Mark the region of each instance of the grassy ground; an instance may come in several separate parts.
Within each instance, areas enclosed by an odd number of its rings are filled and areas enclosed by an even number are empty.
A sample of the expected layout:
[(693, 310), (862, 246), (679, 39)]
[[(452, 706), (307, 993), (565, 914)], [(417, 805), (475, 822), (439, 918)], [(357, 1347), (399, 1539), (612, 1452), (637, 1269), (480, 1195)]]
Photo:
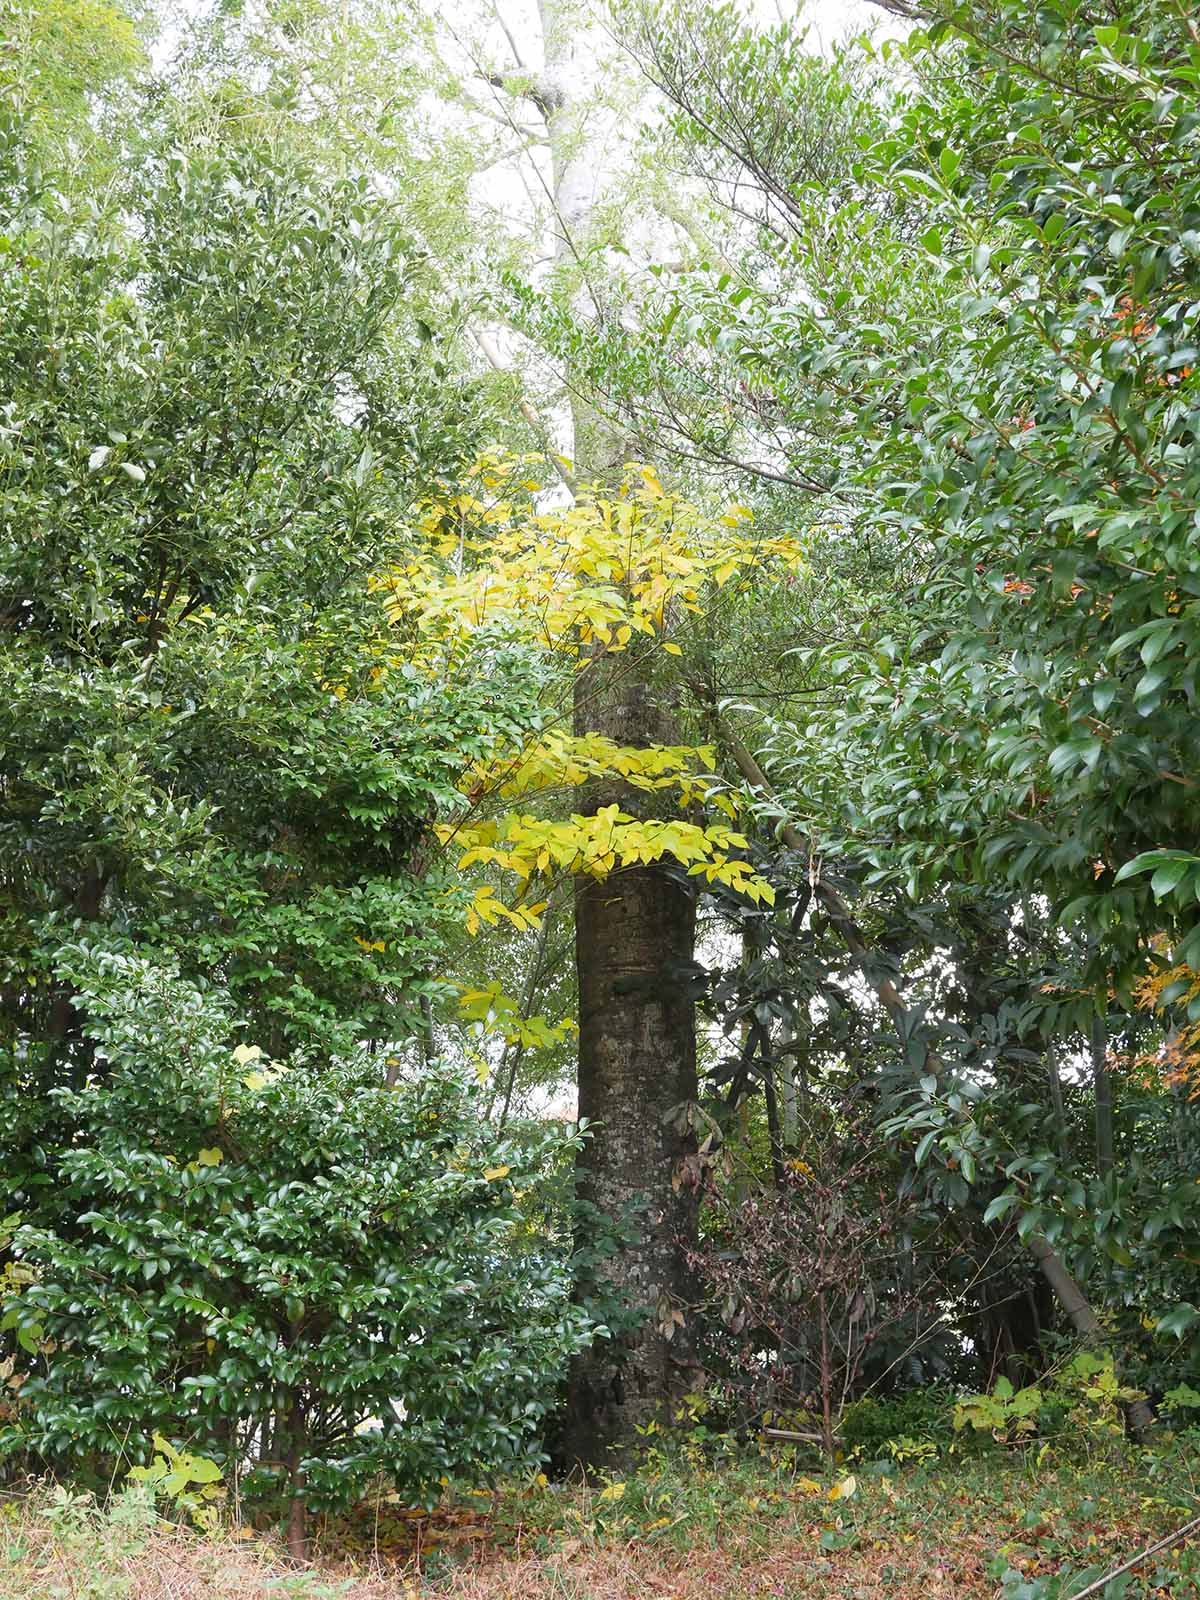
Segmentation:
[[(1121, 1454), (1078, 1463), (995, 1454), (897, 1468), (885, 1477), (876, 1469), (811, 1476), (783, 1461), (762, 1458), (652, 1463), (627, 1479), (589, 1488), (532, 1483), (423, 1516), (381, 1499), (344, 1525), (323, 1529), (315, 1567), (302, 1572), (290, 1567), (275, 1544), (237, 1528), (202, 1535), (159, 1522), (141, 1501), (120, 1497), (105, 1510), (58, 1492), (9, 1497), (0, 1507), (0, 1600), (459, 1600), (948, 1600), (1062, 1600), (1200, 1512), (1200, 1457)], [(1104, 1590), (1105, 1600), (1200, 1600), (1200, 1534), (1149, 1560)]]

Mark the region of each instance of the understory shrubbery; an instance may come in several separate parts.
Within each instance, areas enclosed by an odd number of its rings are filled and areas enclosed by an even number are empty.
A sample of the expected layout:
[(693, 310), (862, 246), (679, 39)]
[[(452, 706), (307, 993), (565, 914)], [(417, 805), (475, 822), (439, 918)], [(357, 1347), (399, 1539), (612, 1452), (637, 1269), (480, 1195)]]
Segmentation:
[(914, 1446), (949, 1444), (953, 1438), (955, 1394), (949, 1385), (935, 1385), (908, 1390), (885, 1399), (866, 1396), (847, 1407), (841, 1417), (839, 1433), (847, 1454), (866, 1459), (888, 1454), (903, 1454), (905, 1445)]
[(775, 1184), (755, 1184), (747, 1191), (716, 1183), (709, 1187), (701, 1243), (690, 1255), (705, 1296), (705, 1354), (728, 1416), (743, 1426), (761, 1420), (820, 1431), (830, 1454), (848, 1401), (878, 1386), (887, 1391), (913, 1371), (925, 1381), (947, 1377), (960, 1353), (945, 1308), (955, 1295), (956, 1258), (914, 1199), (878, 1177), (887, 1160), (865, 1120), (848, 1110), (813, 1129), (800, 1156), (788, 1161)]
[(538, 1458), (538, 1428), (565, 1360), (588, 1341), (589, 1321), (568, 1303), (565, 1253), (528, 1234), (524, 1199), (573, 1149), (577, 1136), (557, 1127), (501, 1135), (478, 1114), (475, 1087), (437, 1065), (388, 1087), (381, 1062), (368, 1053), (318, 1069), (273, 1062), (235, 1040), (235, 1025), (216, 997), (143, 960), (76, 950), (73, 977), (96, 1049), (94, 1069), (81, 1089), (58, 1091), (71, 1134), (59, 1159), (60, 1193), (52, 1223), (31, 1216), (15, 1235), (18, 1282), (8, 1282), (2, 1315), (25, 1349), (19, 1404), (0, 1430), (0, 1451), (88, 1478), (148, 1457), (154, 1432), (216, 1458), (253, 1500), (286, 1491), (294, 1505), (343, 1505), (381, 1470), (416, 1498), (447, 1482), (472, 1483)]

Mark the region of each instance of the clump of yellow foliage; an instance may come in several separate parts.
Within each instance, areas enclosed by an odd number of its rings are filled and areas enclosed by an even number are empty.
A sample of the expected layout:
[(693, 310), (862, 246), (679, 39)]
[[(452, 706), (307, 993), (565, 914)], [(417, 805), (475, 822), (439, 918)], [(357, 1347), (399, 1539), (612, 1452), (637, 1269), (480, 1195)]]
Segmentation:
[(668, 618), (701, 613), (703, 594), (765, 564), (795, 570), (804, 564), (804, 550), (795, 538), (756, 536), (749, 509), (735, 504), (715, 518), (664, 490), (652, 466), (630, 466), (622, 490), (608, 497), (595, 490), (580, 489), (573, 503), (541, 511), (530, 498), (540, 488), (535, 479), (515, 477), (532, 458), (504, 459), (491, 455), (474, 464), (479, 492), (462, 491), (427, 507), (420, 523), (428, 551), (378, 579), (394, 621), (411, 621), (426, 639), (444, 641), (502, 619), (524, 627), (543, 645), (585, 664), (595, 643), (613, 651), (627, 648), (637, 636), (653, 639), (670, 654), (682, 652), (668, 636)]
[[(373, 580), (391, 625), (406, 638), (405, 660), (425, 673), (449, 674), (480, 630), (500, 628), (552, 656), (570, 677), (597, 657), (639, 647), (680, 656), (683, 648), (671, 635), (689, 617), (701, 615), (713, 593), (765, 569), (794, 572), (806, 564), (799, 539), (757, 535), (749, 509), (734, 504), (715, 516), (666, 491), (652, 466), (631, 464), (618, 491), (579, 488), (570, 504), (548, 504), (556, 495), (541, 482), (542, 458), (492, 455), (480, 456), (461, 485), (423, 507), (414, 558)], [(549, 898), (533, 892), (569, 874), (602, 878), (621, 869), (669, 860), (711, 883), (721, 883), (759, 903), (771, 904), (774, 890), (749, 864), (733, 798), (713, 773), (717, 755), (709, 745), (628, 747), (598, 734), (575, 735), (549, 727), (533, 732), (526, 742), (501, 744), (462, 776), (463, 811), (437, 828), (443, 844), (459, 849), (458, 868), (487, 867), (513, 877), (515, 890), (506, 903), (491, 881), (477, 886), (466, 915), (469, 932), (504, 922), (523, 931), (538, 927)], [(554, 789), (570, 789), (609, 776), (641, 790), (672, 792), (679, 815), (642, 819), (611, 803), (589, 814), (542, 816), (511, 802)], [(494, 995), (485, 1009), (498, 1015)]]

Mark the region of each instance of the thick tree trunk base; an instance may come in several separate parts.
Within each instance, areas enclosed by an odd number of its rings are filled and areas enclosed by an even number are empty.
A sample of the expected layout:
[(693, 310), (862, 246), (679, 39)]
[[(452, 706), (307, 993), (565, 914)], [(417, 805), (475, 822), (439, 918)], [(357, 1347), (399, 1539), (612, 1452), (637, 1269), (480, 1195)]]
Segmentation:
[(616, 1297), (638, 1321), (597, 1342), (573, 1367), (561, 1454), (564, 1465), (610, 1465), (637, 1447), (648, 1423), (670, 1421), (674, 1401), (696, 1387), (701, 1375), (690, 1350), (689, 1328), (671, 1315), (691, 1298), (684, 1251), (694, 1232), (698, 1195), (682, 1165), (694, 1142), (686, 1113), (697, 1096), (693, 1007), (682, 966), (692, 959), (695, 901), (686, 886), (649, 866), (578, 886), (576, 903), (580, 1012), (579, 1115), (596, 1125), (577, 1165), (578, 1245), (585, 1254), (596, 1248), (596, 1233), (610, 1228), (634, 1235), (580, 1278), (579, 1296)]

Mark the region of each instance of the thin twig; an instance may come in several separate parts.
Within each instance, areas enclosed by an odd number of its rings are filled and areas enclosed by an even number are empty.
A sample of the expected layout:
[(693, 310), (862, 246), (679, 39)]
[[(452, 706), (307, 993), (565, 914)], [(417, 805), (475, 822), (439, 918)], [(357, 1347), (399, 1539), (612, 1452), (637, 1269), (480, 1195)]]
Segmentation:
[(1200, 1516), (1197, 1516), (1175, 1532), (1166, 1536), (1137, 1554), (1123, 1564), (1081, 1590), (1070, 1596), (1070, 1600), (1085, 1600), (1085, 1597), (1098, 1592), (1115, 1579), (1149, 1557), (1164, 1549), (1174, 1545), (1194, 1530), (1200, 1530)]

